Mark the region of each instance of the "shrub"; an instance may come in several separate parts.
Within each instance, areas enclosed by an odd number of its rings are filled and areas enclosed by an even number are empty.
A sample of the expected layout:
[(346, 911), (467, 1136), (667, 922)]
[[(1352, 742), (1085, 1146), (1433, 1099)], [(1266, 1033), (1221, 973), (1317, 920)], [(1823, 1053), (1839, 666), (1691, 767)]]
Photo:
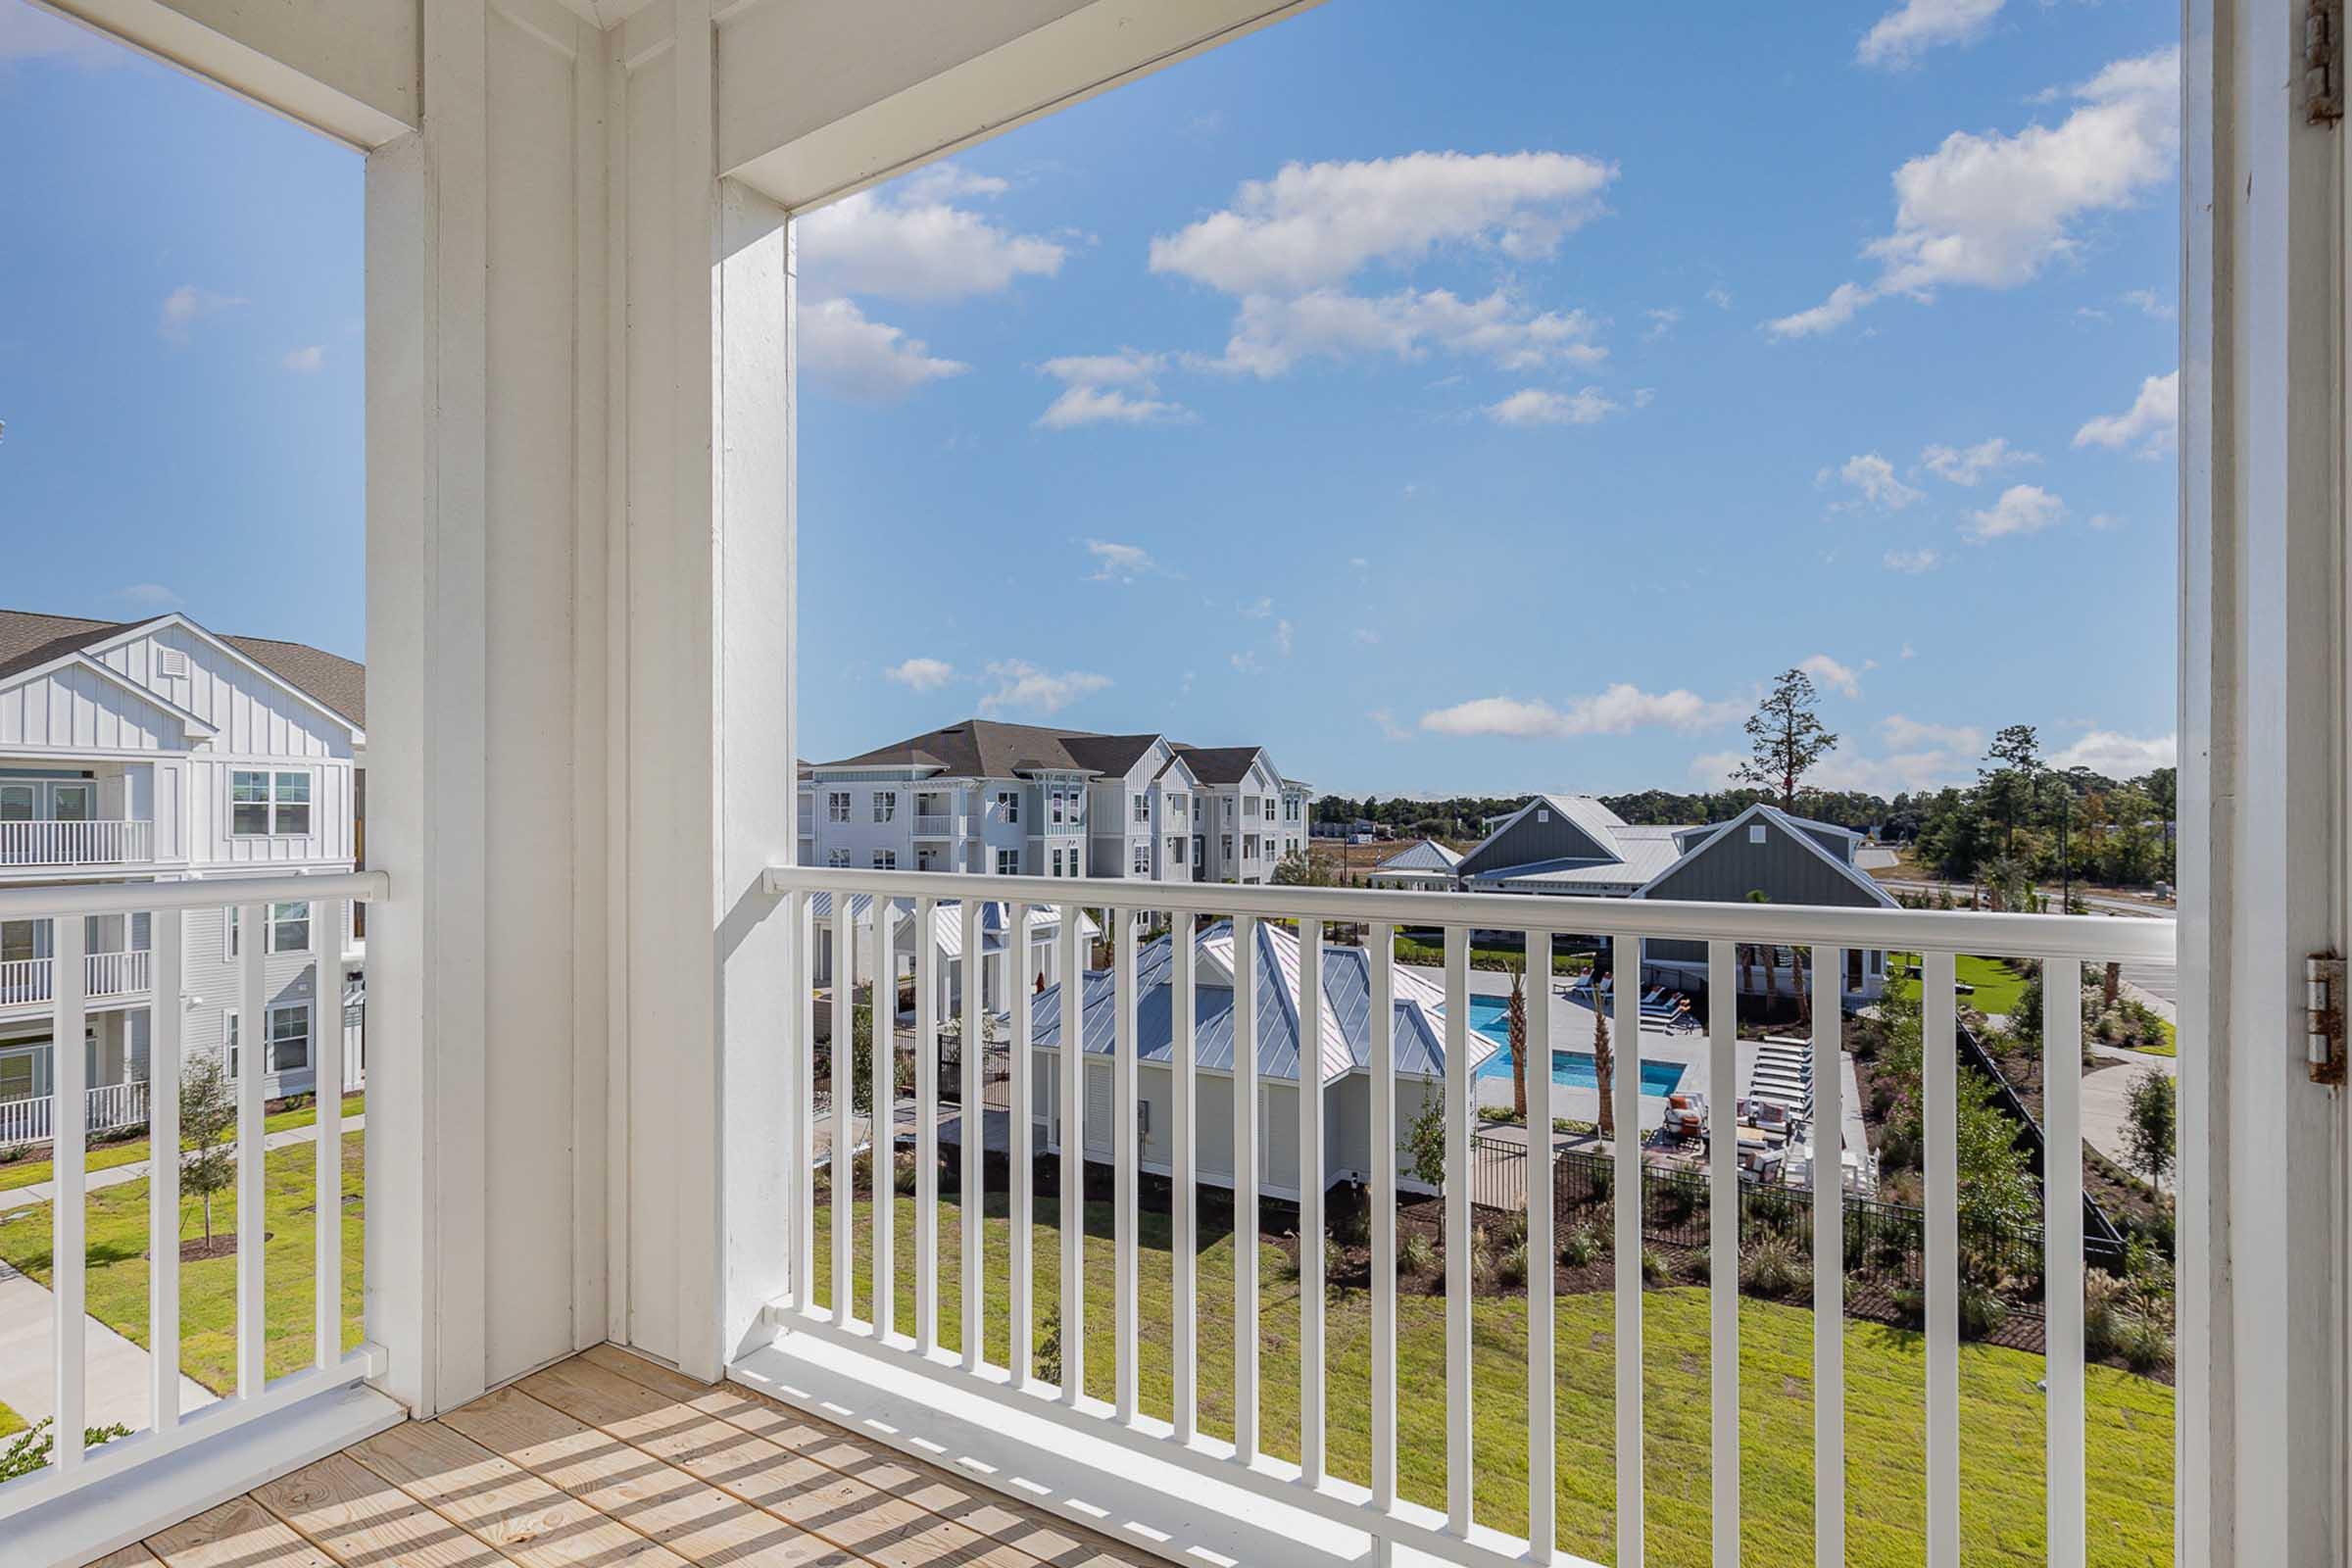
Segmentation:
[(1673, 1283), (1674, 1271), (1664, 1254), (1654, 1249), (1645, 1248), (1642, 1253), (1641, 1264), (1643, 1281), (1651, 1286), (1664, 1286)]
[[(48, 1463), (53, 1446), (53, 1418), (44, 1417), (0, 1446), (0, 1484), (40, 1469)], [(84, 1449), (129, 1435), (129, 1429), (120, 1424), (84, 1428)]]
[(1683, 1277), (1692, 1284), (1705, 1284), (1710, 1282), (1712, 1262), (1711, 1250), (1702, 1245), (1687, 1254), (1683, 1259), (1680, 1270)]
[(1529, 1267), (1529, 1248), (1523, 1239), (1503, 1252), (1496, 1266), (1496, 1278), (1504, 1286), (1520, 1286), (1527, 1282)]
[(1773, 1235), (1752, 1246), (1742, 1261), (1741, 1278), (1743, 1286), (1753, 1294), (1772, 1299), (1787, 1299), (1801, 1293), (1809, 1281), (1805, 1260), (1794, 1244), (1785, 1236)]
[(1604, 1164), (1588, 1168), (1588, 1202), (1594, 1205), (1606, 1203), (1609, 1200), (1613, 1186), (1613, 1168)]
[(2172, 1364), (2174, 1348), (2172, 1334), (2166, 1325), (2149, 1316), (2133, 1316), (2123, 1320), (2117, 1329), (2114, 1347), (2132, 1369), (2144, 1375), (2160, 1371)]
[(1045, 1317), (1043, 1331), (1033, 1351), (1032, 1364), (1034, 1375), (1042, 1381), (1059, 1386), (1063, 1376), (1061, 1323), (1057, 1310), (1049, 1309)]
[(1327, 1239), (1324, 1244), (1323, 1265), (1326, 1284), (1343, 1276), (1348, 1267), (1346, 1250), (1334, 1241)]
[(31, 1153), (32, 1146), (26, 1143), (0, 1145), (0, 1164), (14, 1163), (26, 1157)]
[(1524, 1213), (1510, 1217), (1493, 1228), (1488, 1235), (1495, 1245), (1504, 1250), (1525, 1244), (1528, 1232), (1528, 1222)]
[(1332, 1236), (1343, 1245), (1348, 1247), (1365, 1247), (1369, 1245), (1370, 1227), (1368, 1204), (1350, 1204), (1334, 1217), (1332, 1224)]
[(1994, 1291), (1984, 1286), (1963, 1280), (1959, 1290), (1958, 1313), (1961, 1333), (1964, 1338), (1982, 1339), (1993, 1332), (2006, 1317), (2007, 1305)]
[(1438, 1267), (1440, 1256), (1438, 1250), (1425, 1234), (1414, 1232), (1406, 1235), (1399, 1244), (1396, 1258), (1399, 1274), (1420, 1275), (1430, 1273)]
[(1778, 1233), (1786, 1230), (1793, 1223), (1795, 1207), (1794, 1200), (1785, 1187), (1771, 1186), (1755, 1191), (1748, 1203), (1748, 1219), (1768, 1233)]
[(899, 1152), (894, 1158), (893, 1184), (896, 1191), (904, 1196), (913, 1194), (917, 1186), (917, 1159), (913, 1152)]
[(1570, 1231), (1561, 1245), (1560, 1260), (1571, 1267), (1581, 1268), (1592, 1263), (1601, 1252), (1602, 1245), (1598, 1234), (1592, 1225), (1578, 1225)]
[(2125, 1293), (2123, 1283), (2102, 1270), (2090, 1270), (2084, 1278), (2084, 1348), (2089, 1357), (2100, 1358), (2116, 1350), (2123, 1318), (2122, 1308)]

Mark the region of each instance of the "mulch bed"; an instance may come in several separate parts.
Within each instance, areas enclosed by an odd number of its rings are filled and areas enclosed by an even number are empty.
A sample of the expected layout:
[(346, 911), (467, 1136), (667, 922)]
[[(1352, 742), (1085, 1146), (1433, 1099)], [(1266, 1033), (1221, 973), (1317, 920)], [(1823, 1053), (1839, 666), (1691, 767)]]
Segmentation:
[[(237, 1238), (234, 1233), (217, 1234), (210, 1239), (200, 1237), (181, 1243), (179, 1254), (181, 1262), (199, 1261), (233, 1255), (236, 1251)], [(265, 1233), (263, 1240), (265, 1244), (273, 1239), (273, 1233)], [(151, 1252), (142, 1255), (152, 1256)]]

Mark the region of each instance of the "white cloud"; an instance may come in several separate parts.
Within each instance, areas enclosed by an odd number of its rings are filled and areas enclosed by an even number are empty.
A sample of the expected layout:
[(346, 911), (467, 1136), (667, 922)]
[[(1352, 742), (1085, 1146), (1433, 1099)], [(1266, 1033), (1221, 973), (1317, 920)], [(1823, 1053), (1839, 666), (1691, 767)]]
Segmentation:
[(1164, 570), (1143, 546), (1089, 538), (1084, 541), (1084, 546), (1097, 564), (1090, 580), (1131, 582), (1139, 577)]
[(1976, 727), (1944, 725), (1914, 720), (1897, 712), (1880, 721), (1880, 731), (1886, 744), (1897, 751), (1942, 750), (1972, 756), (1982, 753), (1984, 742), (1983, 732)]
[(951, 301), (1003, 291), (1021, 276), (1056, 274), (1066, 255), (1063, 245), (1042, 237), (1013, 233), (977, 212), (949, 204), (950, 195), (993, 195), (1004, 188), (1002, 182), (966, 175), (949, 166), (936, 166), (899, 187), (859, 192), (821, 209), (795, 223), (799, 284), (807, 299), (824, 300), (850, 294), (916, 301)]
[(1648, 408), (1655, 399), (1655, 389), (1650, 387), (1641, 387), (1634, 390), (1632, 398), (1632, 406), (1637, 409)]
[(1647, 693), (1629, 683), (1617, 683), (1598, 694), (1573, 698), (1561, 709), (1542, 700), (1528, 701), (1502, 696), (1478, 699), (1423, 713), (1419, 721), (1421, 729), (1453, 736), (1504, 736), (1518, 738), (1559, 738), (1597, 734), (1625, 734), (1641, 727), (1666, 727), (1688, 733), (1712, 728), (1740, 717), (1748, 710), (1744, 701), (1710, 701), (1682, 688), (1662, 693)]
[(2108, 777), (2128, 780), (2159, 767), (2177, 766), (2178, 740), (2175, 734), (2140, 738), (2095, 728), (2050, 758), (2051, 764), (2059, 768), (2085, 767)]
[(1911, 660), (1917, 657), (1916, 649), (1911, 642), (1905, 640), (1900, 649), (1899, 658), (1903, 660)]
[(2176, 315), (2175, 309), (2164, 302), (2153, 287), (2126, 291), (2120, 298), (2125, 303), (2131, 305), (2152, 318), (2167, 320), (2173, 319)]
[(1859, 676), (1869, 665), (1860, 669), (1844, 664), (1823, 652), (1801, 661), (1796, 667), (1823, 685), (1835, 689), (1847, 698), (1860, 697)]
[(1384, 739), (1393, 742), (1408, 740), (1411, 736), (1411, 731), (1397, 724), (1391, 711), (1385, 709), (1372, 710), (1368, 715), (1379, 728)]
[(1277, 651), (1281, 656), (1288, 657), (1294, 652), (1295, 632), (1293, 624), (1289, 619), (1281, 619), (1277, 621), (1275, 630)]
[(1156, 375), (1166, 365), (1166, 355), (1124, 348), (1109, 354), (1064, 356), (1045, 361), (1039, 368), (1045, 373), (1071, 385), (1130, 387), (1145, 390), (1153, 389)]
[(2037, 486), (2021, 484), (2009, 487), (1990, 508), (1971, 514), (1963, 531), (1970, 539), (1980, 542), (1993, 538), (2034, 532), (2053, 526), (2063, 518), (2067, 510), (2060, 498)]
[(1922, 462), (1929, 470), (1953, 483), (1964, 486), (1974, 486), (1985, 477), (2015, 466), (2040, 463), (2038, 455), (2011, 448), (2005, 438), (1993, 437), (1968, 448), (1958, 449), (1944, 445), (1931, 445), (1923, 450)]
[(1584, 311), (1535, 312), (1500, 289), (1478, 300), (1464, 300), (1445, 289), (1374, 297), (1322, 288), (1299, 296), (1253, 295), (1244, 298), (1222, 356), (1190, 360), (1196, 368), (1274, 378), (1308, 359), (1342, 360), (1367, 354), (1387, 354), (1405, 362), (1421, 360), (1432, 350), (1486, 360), (1503, 369), (1524, 370), (1560, 363), (1591, 367), (1606, 359), (1606, 349), (1591, 341), (1598, 323)]
[(311, 345), (290, 350), (281, 360), (282, 368), (292, 372), (304, 374), (314, 373), (322, 368), (325, 351), (323, 345)]
[(190, 329), (197, 320), (225, 310), (240, 307), (248, 303), (245, 299), (218, 294), (190, 284), (184, 284), (168, 294), (161, 306), (158, 332), (166, 341), (183, 346), (189, 341)]
[(2008, 289), (2029, 282), (2052, 260), (2073, 256), (2081, 246), (2074, 225), (2091, 215), (2125, 208), (2163, 188), (2179, 151), (2179, 50), (2175, 48), (2113, 63), (2069, 93), (2078, 105), (2058, 126), (2032, 125), (2014, 135), (1954, 131), (1936, 151), (1908, 160), (1892, 175), (1897, 202), (1894, 230), (1864, 248), (1882, 270), (1872, 284), (1841, 283), (1822, 305), (1767, 322), (1768, 332), (1782, 339), (1832, 330), (1874, 300), (1897, 293), (1926, 301), (1946, 284)]
[(801, 366), (819, 381), (844, 396), (870, 402), (896, 401), (930, 381), (964, 373), (970, 367), (958, 361), (929, 355), (926, 344), (886, 323), (867, 319), (854, 301), (830, 298), (802, 308), (799, 318)]
[(91, 70), (121, 64), (131, 58), (130, 52), (91, 29), (69, 22), (34, 5), (12, 3), (0, 8), (0, 62), (34, 60), (64, 60)]
[[(1887, 511), (1899, 511), (1920, 500), (1923, 492), (1901, 481), (1889, 462), (1877, 453), (1852, 456), (1836, 470), (1836, 477), (1859, 495), (1861, 501)], [(1817, 484), (1826, 484), (1832, 472), (1825, 468), (1817, 477)]]
[(1198, 416), (1179, 403), (1136, 396), (1118, 389), (1079, 385), (1066, 388), (1035, 421), (1039, 427), (1060, 430), (1095, 423), (1114, 423), (1132, 425), (1184, 423), (1194, 422)]
[(166, 585), (150, 582), (140, 582), (127, 585), (116, 591), (116, 597), (139, 608), (159, 612), (180, 606), (185, 602), (178, 593)]
[(1939, 45), (1973, 43), (1984, 34), (2002, 8), (2003, 0), (1905, 0), (1904, 4), (1880, 19), (1857, 44), (1856, 59), (1864, 66), (1896, 69), (1912, 66), (1927, 49)]
[(1049, 716), (1080, 698), (1102, 690), (1112, 684), (1108, 676), (1081, 671), (1050, 672), (1021, 660), (989, 662), (984, 673), (999, 684), (979, 699), (978, 710), (986, 715), (1007, 710), (1026, 710)]
[(1151, 243), (1151, 270), (1183, 275), (1230, 294), (1301, 293), (1341, 281), (1370, 262), (1411, 264), (1446, 244), (1495, 249), (1516, 262), (1551, 256), (1561, 236), (1597, 215), (1615, 167), (1592, 158), (1554, 152), (1470, 155), (1457, 152), (1418, 152), (1395, 158), (1358, 162), (1286, 165), (1272, 179), (1245, 181), (1230, 207)]
[(1683, 313), (1678, 307), (1651, 308), (1643, 313), (1650, 325), (1642, 333), (1644, 341), (1654, 341), (1667, 335), (1681, 319)]
[(2115, 451), (2136, 446), (2142, 456), (2155, 456), (2170, 448), (2177, 435), (2179, 412), (2178, 371), (2144, 378), (2132, 407), (2122, 414), (2094, 416), (2076, 431), (2074, 447), (2097, 446)]
[(1254, 651), (1246, 650), (1229, 654), (1229, 662), (1235, 671), (1245, 674), (1254, 674), (1260, 672), (1262, 666)]
[(1733, 306), (1733, 295), (1726, 289), (1719, 285), (1708, 288), (1703, 296), (1707, 302), (1719, 309), (1728, 311)]
[(884, 670), (885, 677), (919, 693), (936, 690), (950, 682), (956, 674), (953, 665), (940, 660), (916, 656)]
[(1883, 556), (1883, 564), (1887, 569), (1911, 575), (1919, 575), (1935, 569), (1942, 564), (1943, 558), (1937, 550), (1927, 547), (1909, 550), (1889, 550)]
[(2092, 514), (2087, 520), (2087, 525), (2092, 529), (2098, 531), (2108, 531), (2125, 526), (2125, 519), (2110, 514), (2100, 513)]
[(1525, 388), (1486, 407), (1484, 412), (1494, 423), (1522, 427), (1541, 425), (1583, 424), (1595, 423), (1620, 407), (1596, 389), (1588, 387), (1572, 395), (1542, 388)]

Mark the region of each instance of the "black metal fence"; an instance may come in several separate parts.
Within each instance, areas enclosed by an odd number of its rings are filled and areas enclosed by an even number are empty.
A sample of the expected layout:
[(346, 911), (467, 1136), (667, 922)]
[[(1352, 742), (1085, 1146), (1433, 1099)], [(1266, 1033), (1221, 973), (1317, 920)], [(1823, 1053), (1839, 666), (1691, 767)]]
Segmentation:
[[(1966, 1276), (1994, 1283), (2013, 1310), (2039, 1316), (2044, 1251), (2041, 1226), (1993, 1224), (1962, 1215), (1958, 1239)], [(1922, 1276), (1926, 1215), (1920, 1208), (1846, 1194), (1843, 1199), (1843, 1250), (1849, 1272), (1864, 1271), (1915, 1281)], [(1642, 1177), (1642, 1233), (1645, 1244), (1688, 1250), (1703, 1249), (1712, 1235), (1707, 1174), (1701, 1170), (1644, 1165)], [(1591, 1226), (1604, 1249), (1613, 1235), (1614, 1160), (1605, 1154), (1558, 1150), (1552, 1158), (1555, 1233), (1564, 1240), (1580, 1227)], [(1814, 1230), (1813, 1194), (1808, 1190), (1742, 1178), (1740, 1187), (1740, 1234), (1743, 1245), (1776, 1235), (1810, 1255)], [(1474, 1205), (1510, 1212), (1525, 1211), (1530, 1149), (1518, 1140), (1477, 1134), (1472, 1140), (1471, 1196)], [(2086, 1237), (2085, 1255), (2088, 1266), (2119, 1269), (2122, 1261), (2099, 1237)]]

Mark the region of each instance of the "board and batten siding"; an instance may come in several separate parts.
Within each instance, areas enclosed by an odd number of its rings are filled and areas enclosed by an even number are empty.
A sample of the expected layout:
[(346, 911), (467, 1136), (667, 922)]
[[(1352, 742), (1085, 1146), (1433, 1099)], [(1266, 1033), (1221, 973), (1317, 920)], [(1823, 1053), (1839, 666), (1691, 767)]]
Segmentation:
[[(244, 659), (180, 626), (168, 623), (95, 654), (100, 662), (191, 713), (216, 730), (211, 746), (221, 755), (350, 759), (352, 723), (339, 718)], [(188, 673), (185, 677), (158, 677), (156, 652), (161, 647), (186, 655)]]
[[(1663, 875), (1642, 897), (1681, 902), (1746, 903), (1751, 892), (1763, 892), (1773, 904), (1877, 907), (1885, 903), (1777, 823), (1738, 821)], [(1705, 960), (1705, 943), (1651, 940), (1645, 944), (1645, 957), (1655, 963), (1699, 963)], [(1763, 842), (1751, 841), (1752, 828), (1763, 829)]]
[(75, 662), (0, 690), (0, 747), (79, 752), (129, 753), (176, 752), (186, 749), (190, 740), (184, 724), (165, 708), (124, 687), (85, 663)]
[(1568, 858), (1605, 860), (1617, 858), (1564, 813), (1540, 803), (1468, 856), (1456, 867), (1456, 875), (1467, 877), (1495, 869)]

